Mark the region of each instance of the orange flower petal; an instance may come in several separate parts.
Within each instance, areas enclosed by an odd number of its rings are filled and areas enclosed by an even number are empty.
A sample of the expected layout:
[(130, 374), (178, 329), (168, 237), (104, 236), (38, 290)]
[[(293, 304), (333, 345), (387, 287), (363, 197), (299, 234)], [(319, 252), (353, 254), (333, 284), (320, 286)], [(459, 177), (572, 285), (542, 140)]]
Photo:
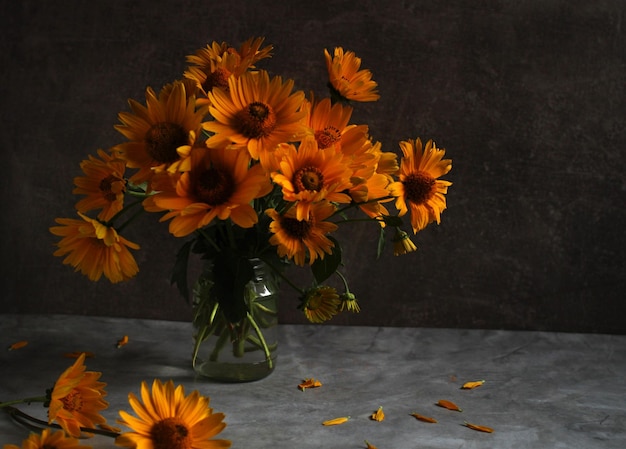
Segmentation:
[(485, 380), (480, 380), (478, 381), (472, 381), (464, 383), (461, 387), (461, 389), (473, 389), (482, 386), (485, 382)]
[(440, 400), (435, 404), (441, 407), (445, 408), (449, 410), (457, 411), (461, 412), (462, 410), (454, 403), (450, 401), (446, 400)]
[(129, 339), (130, 338), (126, 335), (124, 335), (121, 339), (117, 341), (116, 346), (118, 348), (120, 348), (124, 346), (128, 343)]
[(373, 413), (370, 417), (370, 419), (374, 420), (379, 422), (384, 420), (385, 416), (383, 412), (383, 409), (381, 405), (377, 410), (377, 411)]
[(366, 443), (367, 447), (366, 449), (378, 449), (366, 440), (365, 441), (365, 445)]
[(411, 413), (411, 416), (415, 417), (418, 420), (423, 422), (432, 423), (437, 423), (437, 421), (435, 418), (429, 417), (415, 413)]
[(478, 425), (466, 422), (465, 421), (464, 425), (469, 428), (473, 430), (489, 433), (495, 432), (494, 431), (494, 429), (490, 428), (490, 427)]
[(322, 423), (324, 426), (328, 426), (339, 425), (345, 423), (351, 418), (348, 416), (345, 417), (340, 417), (325, 421)]
[(313, 378), (308, 378), (298, 385), (298, 388), (303, 391), (307, 388), (313, 388), (320, 387), (323, 385), (320, 381)]
[(25, 347), (28, 343), (28, 341), (19, 341), (12, 344), (8, 347), (8, 350), (16, 350)]

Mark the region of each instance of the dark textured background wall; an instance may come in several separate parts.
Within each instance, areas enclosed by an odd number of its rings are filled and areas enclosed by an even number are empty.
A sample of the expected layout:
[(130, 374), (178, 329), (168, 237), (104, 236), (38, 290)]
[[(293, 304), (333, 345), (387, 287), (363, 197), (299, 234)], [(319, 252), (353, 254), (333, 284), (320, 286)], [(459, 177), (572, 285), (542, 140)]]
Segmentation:
[[(113, 315), (187, 320), (191, 310), (167, 283), (174, 253), (180, 244), (149, 216), (128, 237), (144, 246), (137, 256), (142, 272), (128, 284), (91, 283), (52, 256), (55, 239), (47, 230), (58, 216), (73, 216), (72, 177), (79, 175), (79, 160), (124, 140), (113, 128), (129, 97), (142, 101), (146, 85), (158, 88), (183, 74), (185, 56), (215, 39), (237, 45), (250, 36), (263, 36), (275, 46), (274, 57), (261, 66), (296, 81), (299, 88), (324, 93), (325, 73), (322, 49), (342, 46), (357, 53), (380, 85), (381, 101), (356, 107), (353, 123), (369, 123), (371, 134), (389, 150), (398, 150), (397, 141), (418, 136), (433, 139), (453, 158), (452, 186), (441, 226), (432, 226), (417, 236), (420, 251), (409, 256), (374, 259), (376, 233), (372, 226), (356, 226), (345, 249), (348, 277), (362, 304), (362, 314), (338, 317), (334, 323), (526, 329), (626, 333), (625, 295), (626, 149), (626, 70), (625, 3), (621, 0), (568, 1), (564, 0), (479, 0), (250, 1), (42, 1), (2, 2), (0, 53), (3, 173), (1, 222), (3, 286), (0, 311)], [(281, 320), (301, 322), (291, 293), (285, 289)]]

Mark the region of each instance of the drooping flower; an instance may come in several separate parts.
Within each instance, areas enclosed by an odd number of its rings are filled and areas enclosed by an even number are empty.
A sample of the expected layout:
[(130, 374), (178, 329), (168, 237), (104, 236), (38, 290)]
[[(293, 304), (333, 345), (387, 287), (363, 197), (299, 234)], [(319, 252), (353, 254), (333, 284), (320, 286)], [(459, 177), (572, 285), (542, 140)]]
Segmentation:
[(252, 158), (259, 161), (268, 169), (272, 167), (271, 156), (276, 146), (281, 143), (300, 140), (304, 136), (308, 129), (302, 120), (307, 112), (301, 109), (305, 94), (301, 91), (293, 92), (294, 80), (283, 81), (281, 76), (276, 76), (271, 79), (266, 71), (262, 70), (257, 72), (246, 72), (238, 78), (232, 77), (228, 79), (229, 90), (217, 89), (208, 93), (211, 104), (209, 110), (215, 120), (202, 123), (205, 130), (215, 134), (208, 138), (207, 143), (208, 147), (221, 147), (232, 143), (239, 147), (247, 148)]
[(258, 164), (250, 165), (250, 158), (247, 151), (223, 148), (194, 148), (190, 155), (190, 171), (179, 174), (177, 178), (170, 175), (157, 176), (154, 180), (158, 192), (144, 201), (145, 208), (151, 212), (168, 211), (160, 221), (172, 220), (169, 226), (170, 233), (178, 237), (183, 237), (207, 225), (217, 218), (221, 220), (231, 219), (233, 223), (243, 228), (251, 228), (258, 220), (257, 213), (250, 203), (254, 199), (268, 194), (272, 187), (267, 172)]
[(321, 323), (329, 320), (338, 313), (341, 306), (341, 301), (335, 288), (328, 286), (320, 286), (309, 289), (302, 300), (302, 307), (305, 315), (310, 322), (315, 323)]
[(128, 396), (129, 403), (137, 417), (125, 411), (119, 412), (121, 418), (120, 423), (130, 428), (131, 432), (125, 432), (117, 438), (115, 444), (122, 447), (137, 449), (225, 449), (231, 447), (231, 442), (223, 439), (212, 439), (217, 435), (227, 426), (223, 421), (226, 416), (222, 413), (213, 413), (213, 409), (209, 405), (210, 399), (195, 391), (186, 396), (183, 385), (174, 386), (171, 380), (166, 383), (154, 379), (151, 389), (145, 381), (141, 383), (141, 400), (131, 392)]
[(105, 222), (110, 219), (123, 208), (124, 196), (126, 189), (126, 183), (124, 176), (126, 166), (124, 161), (109, 154), (102, 150), (98, 150), (99, 159), (89, 154), (89, 159), (81, 161), (80, 166), (85, 176), (74, 178), (75, 189), (71, 193), (86, 196), (77, 202), (75, 206), (78, 211), (84, 213), (94, 210), (102, 209), (97, 217)]
[(335, 212), (335, 207), (326, 201), (312, 204), (308, 219), (299, 221), (296, 217), (296, 210), (293, 206), (286, 213), (282, 215), (274, 209), (266, 209), (266, 214), (272, 218), (269, 229), (272, 235), (269, 240), (270, 244), (276, 246), (279, 256), (292, 259), (296, 265), (303, 266), (308, 259), (308, 264), (313, 264), (317, 258), (323, 259), (326, 254), (331, 254), (334, 244), (326, 235), (336, 230), (338, 226), (331, 222), (323, 221)]
[(41, 433), (42, 434), (32, 433), (23, 441), (21, 446), (9, 444), (4, 445), (4, 449), (91, 449), (91, 446), (87, 446), (81, 445), (78, 439), (67, 435), (61, 430), (53, 431), (50, 429), (43, 429)]
[(373, 74), (367, 69), (360, 70), (361, 62), (361, 58), (357, 57), (354, 52), (350, 51), (344, 52), (342, 47), (336, 47), (332, 56), (326, 48), (324, 51), (330, 86), (334, 89), (334, 93), (347, 100), (363, 102), (377, 101), (380, 97), (377, 91), (377, 83), (371, 79)]
[(189, 144), (189, 132), (198, 131), (205, 112), (203, 108), (196, 108), (195, 96), (187, 94), (186, 82), (177, 81), (161, 89), (158, 96), (152, 88), (146, 88), (146, 107), (131, 98), (128, 102), (133, 113), (125, 112), (119, 112), (119, 118), (122, 124), (114, 125), (116, 129), (129, 140), (114, 147), (114, 152), (121, 158), (126, 161), (127, 167), (139, 169), (130, 179), (131, 183), (139, 184), (150, 180), (154, 173), (162, 170), (179, 161), (180, 156), (176, 148)]
[(54, 221), (63, 226), (55, 226), (50, 228), (51, 233), (63, 238), (57, 243), (58, 249), (54, 252), (54, 256), (65, 256), (63, 263), (72, 266), (93, 281), (99, 280), (103, 274), (113, 283), (128, 280), (137, 274), (138, 268), (137, 264), (129, 249), (139, 249), (139, 245), (129, 241), (117, 233), (113, 227), (104, 224), (97, 220), (90, 218), (79, 212), (80, 219), (58, 218)]
[(396, 228), (396, 233), (393, 239), (394, 251), (395, 256), (401, 255), (416, 251), (417, 249), (416, 245), (413, 242), (410, 237), (406, 232)]
[(214, 42), (204, 48), (197, 50), (194, 54), (186, 56), (190, 66), (183, 76), (194, 81), (199, 93), (197, 100), (198, 105), (209, 104), (208, 93), (215, 88), (228, 89), (228, 77), (233, 76), (238, 77), (248, 70), (254, 68), (254, 64), (260, 60), (271, 56), (272, 45), (261, 48), (264, 38), (251, 38), (244, 42), (238, 50), (224, 42), (220, 43)]
[(272, 181), (281, 186), (284, 200), (288, 202), (296, 202), (296, 219), (301, 220), (308, 218), (311, 205), (322, 200), (338, 203), (350, 203), (351, 197), (342, 192), (351, 187), (350, 177), (352, 173), (348, 166), (343, 162), (343, 155), (334, 148), (320, 150), (316, 140), (312, 137), (308, 137), (301, 142), (298, 148), (290, 144), (281, 148), (279, 163), (280, 171), (272, 173)]
[(57, 380), (52, 390), (48, 414), (49, 423), (56, 422), (70, 435), (76, 437), (81, 435), (80, 427), (93, 428), (98, 424), (106, 423), (106, 419), (100, 415), (100, 412), (108, 407), (108, 403), (103, 399), (106, 394), (104, 388), (106, 384), (97, 380), (102, 376), (100, 372), (87, 371), (84, 364), (85, 354), (81, 354), (74, 364), (62, 373)]
[(341, 304), (340, 311), (346, 310), (355, 313), (360, 313), (360, 307), (357, 298), (352, 292), (347, 292), (340, 295)]
[(395, 205), (401, 217), (410, 211), (412, 227), (414, 234), (423, 229), (430, 223), (436, 221), (439, 225), (441, 212), (446, 208), (445, 194), (452, 183), (438, 178), (448, 173), (452, 168), (451, 159), (443, 159), (446, 150), (437, 148), (433, 142), (429, 140), (423, 149), (421, 141), (418, 137), (415, 141), (411, 140), (399, 142), (404, 155), (401, 162), (399, 180), (390, 185), (390, 192), (396, 199)]

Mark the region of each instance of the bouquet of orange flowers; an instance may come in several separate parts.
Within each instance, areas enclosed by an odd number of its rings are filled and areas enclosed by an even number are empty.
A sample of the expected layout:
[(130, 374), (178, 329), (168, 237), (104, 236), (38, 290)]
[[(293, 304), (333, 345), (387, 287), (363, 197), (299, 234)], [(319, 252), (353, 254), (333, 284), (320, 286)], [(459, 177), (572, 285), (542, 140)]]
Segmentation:
[[(395, 255), (416, 250), (401, 220), (408, 213), (413, 234), (435, 221), (439, 224), (450, 182), (438, 178), (451, 170), (451, 162), (431, 140), (423, 144), (419, 138), (400, 142), (401, 161), (394, 152), (382, 151), (380, 143), (372, 139), (367, 124), (351, 124), (352, 102), (370, 102), (380, 98), (370, 70), (361, 69), (361, 60), (352, 52), (337, 48), (324, 51), (329, 78), (329, 97), (317, 98), (295, 89), (293, 82), (256, 67), (260, 61), (271, 56), (272, 46), (263, 46), (264, 38), (250, 38), (238, 48), (216, 41), (186, 58), (189, 65), (183, 76), (157, 92), (148, 87), (144, 104), (129, 99), (130, 112), (121, 112), (116, 129), (127, 139), (107, 151), (101, 150), (80, 164), (85, 176), (75, 178), (73, 193), (84, 197), (75, 204), (79, 218), (60, 218), (50, 232), (61, 237), (55, 255), (96, 282), (103, 275), (112, 282), (127, 281), (139, 271), (131, 251), (140, 247), (122, 236), (137, 211), (157, 214), (175, 237), (186, 238), (174, 266), (172, 281), (187, 298), (187, 259), (194, 252), (209, 262), (211, 307), (203, 309), (212, 317), (218, 307), (224, 314), (228, 330), (251, 313), (244, 289), (254, 275), (251, 259), (263, 260), (278, 277), (293, 285), (283, 274), (283, 267), (290, 263), (312, 269), (313, 285), (300, 291), (300, 307), (311, 322), (324, 322), (342, 310), (359, 311), (359, 305), (339, 270), (342, 263), (340, 243), (333, 235), (339, 227), (356, 220), (373, 222), (380, 232), (379, 254), (383, 247), (387, 231), (391, 229)], [(324, 284), (335, 273), (346, 287), (343, 292)]]

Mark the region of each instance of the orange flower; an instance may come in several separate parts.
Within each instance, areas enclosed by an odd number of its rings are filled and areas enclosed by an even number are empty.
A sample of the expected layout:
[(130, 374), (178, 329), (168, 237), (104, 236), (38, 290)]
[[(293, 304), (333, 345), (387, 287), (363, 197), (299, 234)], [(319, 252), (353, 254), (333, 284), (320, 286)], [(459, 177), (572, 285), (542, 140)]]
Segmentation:
[(84, 364), (85, 357), (83, 353), (75, 362), (75, 363), (60, 375), (53, 388), (48, 412), (49, 423), (56, 421), (66, 432), (75, 437), (81, 436), (81, 427), (93, 428), (97, 424), (105, 423), (106, 421), (99, 412), (108, 407), (108, 403), (103, 399), (106, 394), (104, 390), (106, 384), (98, 381), (102, 373), (97, 372), (85, 371), (86, 368)]
[(434, 221), (440, 224), (440, 215), (446, 207), (445, 195), (452, 182), (436, 179), (450, 172), (452, 165), (450, 159), (443, 159), (445, 151), (437, 148), (431, 140), (427, 142), (423, 149), (421, 141), (418, 137), (415, 141), (410, 140), (399, 143), (404, 154), (401, 163), (399, 180), (390, 185), (390, 193), (396, 197), (396, 207), (401, 217), (411, 210), (411, 222), (414, 234), (423, 229), (430, 223)]
[(50, 429), (43, 429), (41, 434), (31, 433), (23, 442), (21, 446), (22, 447), (10, 444), (4, 445), (4, 449), (86, 449), (91, 449), (91, 446), (82, 446), (77, 438), (67, 436), (62, 430), (53, 431)]
[(334, 148), (319, 149), (315, 139), (311, 137), (303, 139), (298, 148), (292, 145), (286, 145), (281, 148), (279, 162), (280, 172), (272, 172), (272, 180), (282, 187), (283, 198), (288, 202), (295, 202), (297, 220), (305, 220), (309, 215), (310, 209), (313, 203), (323, 200), (336, 203), (349, 203), (351, 200), (350, 196), (342, 192), (352, 186), (350, 181), (351, 171), (342, 161), (344, 156)]
[(266, 71), (253, 72), (246, 72), (238, 78), (232, 77), (228, 79), (228, 90), (218, 89), (208, 93), (211, 104), (209, 110), (215, 120), (203, 123), (202, 126), (205, 130), (215, 134), (207, 139), (208, 147), (220, 147), (232, 143), (239, 147), (247, 148), (252, 158), (260, 161), (262, 165), (269, 169), (272, 165), (272, 154), (277, 145), (281, 143), (300, 140), (308, 130), (302, 120), (307, 112), (301, 109), (305, 94), (301, 91), (293, 92), (294, 80), (284, 82), (280, 76), (276, 76), (271, 79)]
[(99, 159), (89, 155), (89, 160), (83, 160), (80, 165), (85, 177), (74, 177), (75, 188), (72, 193), (87, 196), (76, 203), (76, 209), (83, 213), (98, 209), (102, 209), (98, 216), (99, 219), (105, 221), (109, 220), (122, 209), (126, 187), (126, 182), (124, 178), (125, 168), (125, 162), (122, 160), (108, 154), (102, 150), (98, 150)]
[(114, 149), (115, 154), (124, 160), (129, 168), (135, 168), (139, 169), (129, 180), (135, 184), (139, 184), (150, 180), (154, 173), (162, 170), (181, 160), (177, 150), (179, 146), (189, 145), (189, 135), (191, 131), (197, 131), (206, 111), (201, 108), (196, 108), (194, 95), (189, 96), (184, 81), (178, 81), (164, 87), (158, 96), (151, 87), (146, 89), (146, 106), (141, 105), (137, 101), (130, 99), (129, 104), (133, 113), (123, 112), (119, 113), (119, 118), (122, 123), (114, 127), (130, 141), (117, 145)]
[(134, 277), (138, 271), (138, 266), (129, 249), (139, 249), (138, 245), (127, 240), (118, 234), (114, 228), (79, 213), (77, 214), (83, 219), (58, 218), (54, 221), (63, 226), (50, 227), (50, 232), (55, 235), (63, 237), (56, 246), (60, 247), (54, 252), (54, 256), (66, 256), (62, 263), (72, 266), (93, 281), (99, 280), (103, 274), (113, 283), (124, 281)]
[(225, 449), (231, 447), (231, 441), (211, 438), (220, 433), (226, 426), (223, 413), (213, 413), (213, 409), (209, 407), (210, 399), (200, 395), (199, 391), (194, 391), (189, 395), (185, 395), (184, 387), (180, 385), (175, 387), (171, 380), (164, 384), (158, 380), (154, 380), (151, 391), (145, 381), (141, 385), (141, 402), (132, 392), (128, 396), (128, 400), (137, 417), (123, 411), (118, 412), (122, 418), (119, 422), (133, 430), (125, 433), (116, 439), (116, 445), (135, 449)]
[(325, 254), (331, 254), (334, 243), (325, 235), (337, 230), (337, 225), (330, 222), (323, 221), (335, 212), (335, 207), (327, 202), (313, 203), (310, 209), (310, 214), (307, 220), (297, 220), (296, 215), (296, 210), (293, 206), (284, 215), (280, 215), (275, 209), (268, 209), (265, 213), (273, 219), (269, 229), (273, 234), (269, 241), (273, 245), (278, 247), (277, 251), (280, 256), (293, 259), (296, 265), (303, 266), (308, 257), (308, 264), (313, 264), (316, 259), (323, 258)]
[(377, 101), (380, 97), (377, 91), (377, 83), (371, 79), (372, 73), (367, 69), (360, 70), (361, 62), (361, 58), (357, 57), (353, 51), (344, 52), (343, 48), (337, 46), (332, 57), (326, 48), (324, 51), (330, 84), (339, 96), (347, 100), (352, 100), (362, 102)]
[(250, 229), (258, 220), (257, 213), (251, 205), (253, 199), (266, 195), (271, 189), (268, 175), (258, 163), (250, 166), (250, 158), (246, 151), (222, 148), (195, 148), (190, 155), (191, 166), (190, 171), (179, 174), (176, 182), (171, 182), (171, 176), (164, 174), (155, 178), (155, 184), (160, 192), (144, 200), (144, 207), (150, 211), (170, 211), (162, 217), (161, 221), (172, 219), (168, 230), (177, 237), (183, 237), (209, 224), (216, 218), (223, 220), (230, 218), (237, 226)]
[(306, 292), (302, 301), (302, 306), (305, 315), (310, 322), (315, 323), (321, 323), (329, 320), (340, 311), (341, 302), (335, 288), (328, 286), (319, 286), (310, 289)]

